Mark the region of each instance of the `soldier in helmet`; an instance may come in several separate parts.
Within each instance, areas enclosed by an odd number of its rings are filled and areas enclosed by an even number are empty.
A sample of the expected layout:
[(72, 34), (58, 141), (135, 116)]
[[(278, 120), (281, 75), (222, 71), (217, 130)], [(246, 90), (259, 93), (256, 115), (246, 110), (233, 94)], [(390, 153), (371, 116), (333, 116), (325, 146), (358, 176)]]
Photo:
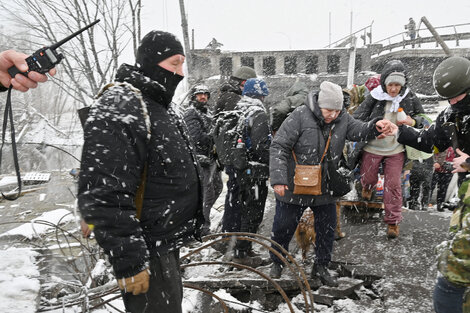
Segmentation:
[(470, 160), (469, 156), (470, 152), (470, 81), (470, 61), (466, 58), (454, 56), (446, 59), (438, 65), (433, 76), (433, 84), (436, 91), (439, 96), (448, 100), (450, 106), (440, 113), (433, 124), (428, 129), (419, 131), (405, 125), (401, 125), (398, 129), (394, 128), (393, 132), (398, 134), (398, 142), (408, 145), (423, 151), (431, 153), (434, 146), (440, 151), (444, 151), (449, 147), (453, 147), (458, 155), (453, 161), (454, 171), (459, 173), (459, 185), (462, 183), (470, 167)]
[(241, 97), (246, 80), (257, 77), (255, 70), (253, 68), (246, 66), (241, 66), (229, 79), (227, 82), (223, 83), (220, 89), (220, 95), (217, 101), (215, 109), (216, 114), (222, 111), (226, 111), (233, 110), (236, 105), (241, 98)]
[(470, 168), (470, 80), (470, 62), (467, 58), (453, 56), (446, 59), (439, 64), (434, 73), (433, 80), (434, 87), (439, 96), (449, 101), (450, 106), (441, 112), (434, 123), (428, 129), (419, 131), (403, 125), (391, 130), (390, 134), (398, 135), (398, 141), (402, 143), (427, 152), (432, 152), (433, 146), (439, 151), (444, 151), (449, 147), (453, 147), (458, 155), (453, 162), (454, 172), (459, 172), (459, 196), (461, 200), (459, 207), (455, 209), (450, 226), (451, 240), (446, 240), (437, 246), (438, 256), (438, 268), (439, 274), (433, 296), (435, 312), (440, 313), (447, 313), (470, 312), (470, 299), (465, 295), (470, 283), (470, 244), (468, 239), (470, 235), (470, 180), (465, 178)]
[(210, 212), (212, 207), (223, 189), (223, 185), (219, 168), (217, 165), (213, 139), (211, 134), (213, 125), (213, 119), (208, 107), (208, 103), (211, 94), (207, 86), (203, 85), (197, 85), (191, 91), (190, 105), (184, 114), (184, 119), (187, 126), (191, 140), (195, 147), (197, 158), (202, 169), (203, 187), (203, 213), (205, 220), (202, 232), (202, 236), (210, 234)]

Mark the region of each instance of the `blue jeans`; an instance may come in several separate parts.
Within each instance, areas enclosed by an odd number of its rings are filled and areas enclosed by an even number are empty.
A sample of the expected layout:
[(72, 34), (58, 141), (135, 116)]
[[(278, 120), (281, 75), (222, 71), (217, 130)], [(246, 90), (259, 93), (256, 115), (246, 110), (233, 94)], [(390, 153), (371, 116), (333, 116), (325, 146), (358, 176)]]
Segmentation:
[(467, 288), (458, 286), (449, 282), (446, 278), (442, 277), (438, 277), (435, 287), (433, 295), (433, 300), (434, 308), (437, 313), (461, 313), (463, 312), (462, 308), (464, 300), (464, 294)]
[[(315, 263), (319, 265), (328, 265), (331, 260), (331, 256), (333, 248), (334, 236), (337, 220), (335, 203), (316, 206), (310, 206), (314, 214), (315, 219), (314, 224), (316, 233), (315, 254)], [(289, 244), (294, 234), (303, 212), (309, 206), (303, 206), (291, 204), (276, 200), (276, 210), (273, 223), (271, 239), (281, 245), (284, 249), (288, 250)], [(270, 256), (273, 261), (279, 264), (283, 262), (271, 252)], [(278, 248), (273, 246), (274, 249), (279, 250)]]

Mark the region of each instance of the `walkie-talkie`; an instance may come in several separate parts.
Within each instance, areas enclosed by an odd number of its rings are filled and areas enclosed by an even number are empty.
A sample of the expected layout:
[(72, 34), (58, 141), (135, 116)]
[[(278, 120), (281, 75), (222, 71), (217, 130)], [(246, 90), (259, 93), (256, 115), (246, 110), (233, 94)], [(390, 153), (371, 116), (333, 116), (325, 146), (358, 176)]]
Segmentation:
[(60, 63), (63, 58), (64, 58), (62, 54), (56, 52), (56, 49), (68, 41), (99, 22), (99, 19), (88, 25), (60, 41), (48, 47), (44, 47), (38, 50), (26, 59), (29, 68), (27, 72), (22, 72), (13, 66), (8, 69), (8, 72), (13, 79), (17, 73), (27, 76), (30, 71), (35, 71), (43, 74), (47, 73), (50, 69), (54, 68), (56, 64)]

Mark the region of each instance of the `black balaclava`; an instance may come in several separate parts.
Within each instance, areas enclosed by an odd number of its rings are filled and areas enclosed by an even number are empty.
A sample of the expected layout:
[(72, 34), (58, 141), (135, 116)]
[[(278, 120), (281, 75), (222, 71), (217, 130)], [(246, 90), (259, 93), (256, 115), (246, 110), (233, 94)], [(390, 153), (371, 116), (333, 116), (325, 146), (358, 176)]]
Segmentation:
[(184, 56), (184, 50), (179, 40), (171, 33), (160, 31), (152, 31), (143, 38), (139, 47), (138, 48), (136, 58), (136, 65), (142, 73), (146, 76), (162, 85), (165, 89), (163, 99), (166, 103), (163, 104), (168, 105), (172, 99), (177, 86), (184, 76), (169, 71), (157, 65), (160, 63), (160, 62), (174, 55), (180, 54)]

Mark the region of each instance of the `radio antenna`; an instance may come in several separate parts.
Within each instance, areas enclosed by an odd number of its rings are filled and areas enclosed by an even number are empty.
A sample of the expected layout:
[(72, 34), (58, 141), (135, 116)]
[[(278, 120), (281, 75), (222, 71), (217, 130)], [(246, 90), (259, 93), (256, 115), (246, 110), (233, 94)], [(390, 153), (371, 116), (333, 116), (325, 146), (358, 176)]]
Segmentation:
[(59, 47), (68, 41), (81, 33), (101, 21), (99, 19), (95, 21), (81, 29), (65, 38), (58, 42), (50, 46), (51, 49), (55, 49)]

